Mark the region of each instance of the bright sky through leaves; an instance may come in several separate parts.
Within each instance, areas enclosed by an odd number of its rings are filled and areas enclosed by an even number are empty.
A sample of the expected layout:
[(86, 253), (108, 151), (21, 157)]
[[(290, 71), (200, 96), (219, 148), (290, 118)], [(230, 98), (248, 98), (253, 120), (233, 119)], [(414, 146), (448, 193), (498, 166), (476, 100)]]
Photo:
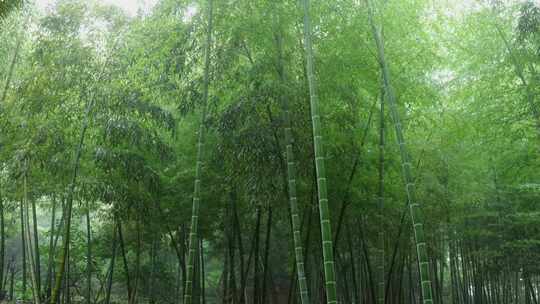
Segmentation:
[[(131, 16), (135, 16), (140, 8), (144, 11), (147, 11), (154, 6), (157, 0), (97, 0), (100, 2), (108, 4), (112, 4), (121, 7), (127, 14)], [(53, 0), (37, 0), (36, 2), (39, 8), (45, 10), (56, 2)]]

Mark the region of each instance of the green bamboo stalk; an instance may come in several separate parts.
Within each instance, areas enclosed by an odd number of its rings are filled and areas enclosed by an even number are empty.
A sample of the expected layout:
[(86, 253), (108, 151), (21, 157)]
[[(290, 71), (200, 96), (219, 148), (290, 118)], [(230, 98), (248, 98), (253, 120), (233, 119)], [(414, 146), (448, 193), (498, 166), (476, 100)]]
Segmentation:
[(116, 257), (117, 245), (117, 235), (118, 237), (117, 230), (117, 223), (115, 218), (112, 229), (112, 249), (110, 265), (109, 267), (110, 269), (107, 279), (107, 286), (104, 304), (110, 304), (111, 293), (112, 289), (112, 284), (114, 273), (114, 269)]
[(50, 304), (56, 304), (58, 300), (64, 277), (70, 242), (73, 199), (78, 173), (80, 166), (80, 161), (84, 144), (85, 135), (87, 131), (90, 119), (91, 112), (93, 104), (93, 100), (87, 102), (85, 115), (75, 156), (74, 165), (66, 201), (66, 206), (64, 215), (65, 223), (62, 242), (62, 249), (54, 288), (51, 293)]
[(14, 299), (14, 281), (15, 269), (14, 262), (9, 269), (10, 269), (10, 277), (9, 294), (9, 298), (12, 302)]
[(25, 226), (24, 221), (25, 223), (24, 210), (24, 204), (22, 199), (20, 202), (20, 214), (21, 236), (21, 242), (22, 246), (21, 251), (22, 251), (21, 255), (22, 271), (22, 292), (21, 299), (25, 301), (26, 295), (27, 279), (26, 274), (27, 276), (26, 251), (26, 245)]
[(136, 222), (137, 247), (136, 248), (136, 258), (135, 273), (134, 282), (132, 290), (132, 294), (130, 303), (136, 304), (138, 301), (138, 287), (140, 282), (141, 262), (141, 250), (142, 244), (141, 225), (141, 221), (139, 216), (138, 215)]
[[(85, 111), (77, 147), (75, 152), (75, 156), (73, 166), (73, 170), (68, 188), (66, 200), (66, 205), (62, 216), (64, 220), (62, 247), (58, 269), (56, 273), (56, 278), (55, 285), (51, 293), (50, 304), (56, 304), (60, 294), (65, 271), (69, 251), (72, 213), (73, 205), (73, 198), (79, 172), (85, 137), (92, 117), (91, 116), (95, 101), (91, 90), (85, 88), (82, 92), (82, 100), (86, 100)], [(108, 66), (114, 52), (111, 52), (111, 56), (107, 58), (102, 66), (102, 70), (95, 76), (95, 83), (99, 83), (99, 82), (105, 74), (105, 70)], [(115, 46), (120, 40), (120, 36), (115, 42)]]
[(51, 292), (53, 273), (54, 257), (56, 233), (55, 229), (56, 223), (56, 208), (57, 204), (56, 197), (53, 193), (52, 197), (51, 224), (50, 231), (49, 244), (48, 261), (46, 281), (46, 286), (45, 290), (46, 298), (48, 298), (51, 296)]
[(199, 257), (200, 277), (200, 290), (201, 298), (200, 303), (202, 304), (206, 304), (206, 293), (205, 274), (205, 270), (204, 251), (203, 242), (201, 239), (199, 242)]
[(381, 92), (380, 107), (379, 141), (379, 163), (378, 172), (379, 176), (378, 203), (379, 215), (378, 240), (380, 248), (379, 264), (378, 298), (378, 304), (385, 304), (385, 236), (383, 222), (384, 190), (384, 165), (385, 157), (384, 159), (385, 132), (384, 109), (384, 91)]
[(30, 271), (31, 279), (32, 293), (33, 299), (35, 304), (40, 304), (40, 297), (37, 280), (36, 265), (36, 261), (33, 244), (33, 241), (37, 243), (37, 239), (33, 240), (32, 239), (30, 227), (29, 210), (27, 178), (27, 172), (26, 169), (23, 177), (24, 205), (24, 214), (23, 219), (25, 227), (26, 237), (26, 244), (28, 255), (28, 259), (30, 263)]
[(87, 279), (86, 286), (86, 303), (91, 304), (92, 286), (92, 246), (90, 214), (89, 207), (89, 203), (87, 199), (85, 208), (86, 232), (86, 243), (87, 247), (86, 254), (86, 281)]
[[(288, 99), (285, 93), (281, 93), (281, 103), (283, 111), (284, 128), (284, 132), (286, 148), (286, 153), (288, 188), (289, 201), (291, 210), (293, 237), (297, 275), (300, 294), (302, 304), (306, 304), (310, 303), (306, 277), (305, 272), (304, 258), (300, 225), (301, 227), (297, 198), (296, 173), (296, 165), (293, 148), (294, 139), (293, 138), (290, 117), (289, 104)], [(278, 51), (278, 69), (280, 80), (283, 84), (287, 84), (287, 77), (285, 73), (283, 59), (283, 48), (281, 31), (276, 36)]]
[(202, 114), (200, 120), (197, 148), (197, 154), (193, 200), (191, 223), (189, 238), (187, 266), (185, 283), (184, 298), (184, 304), (191, 304), (193, 296), (194, 267), (199, 238), (198, 233), (198, 222), (200, 203), (200, 194), (202, 170), (203, 148), (205, 137), (205, 126), (209, 89), (209, 81), (210, 57), (212, 37), (213, 7), (213, 0), (208, 0), (208, 17), (207, 38), (205, 48), (204, 84), (203, 91), (203, 105)]
[(317, 92), (317, 85), (315, 77), (314, 64), (314, 59), (312, 43), (311, 23), (309, 13), (309, 0), (303, 0), (304, 20), (304, 44), (306, 56), (306, 71), (308, 80), (311, 109), (311, 114), (314, 142), (314, 150), (317, 180), (320, 216), (321, 233), (321, 237), (323, 252), (325, 284), (327, 304), (337, 304), (336, 277), (334, 263), (332, 235), (329, 209), (328, 204), (326, 174), (324, 157), (323, 140), (321, 122)]
[(497, 22), (492, 22), (499, 36), (503, 42), (510, 56), (511, 61), (514, 66), (515, 72), (521, 82), (522, 86), (525, 90), (528, 104), (532, 112), (532, 115), (535, 121), (535, 125), (539, 136), (540, 136), (540, 110), (535, 101), (535, 94), (531, 88), (530, 84), (525, 77), (523, 65), (519, 61), (512, 46), (506, 37), (503, 31)]
[(122, 224), (120, 218), (117, 216), (116, 222), (117, 220), (118, 234), (118, 238), (120, 246), (120, 251), (122, 258), (126, 280), (127, 293), (128, 299), (128, 303), (130, 304), (130, 300), (132, 296), (132, 288), (130, 271), (128, 266), (128, 262), (126, 252), (124, 239), (123, 234)]
[(377, 49), (379, 62), (383, 77), (385, 91), (390, 108), (390, 113), (393, 121), (400, 152), (402, 164), (402, 171), (404, 179), (410, 215), (415, 235), (415, 242), (419, 265), (422, 297), (424, 304), (433, 304), (427, 247), (425, 239), (423, 223), (421, 212), (420, 205), (417, 201), (414, 180), (412, 176), (410, 155), (409, 155), (403, 133), (402, 126), (396, 103), (396, 97), (392, 87), (388, 65), (385, 59), (384, 46), (384, 42), (380, 31), (375, 24), (373, 18), (373, 10), (370, 0), (366, 0), (368, 5), (369, 17), (370, 24)]
[(5, 224), (4, 207), (4, 203), (3, 198), (1, 194), (1, 189), (0, 191), (0, 292), (3, 293), (5, 288), (4, 280), (6, 276), (5, 275), (5, 242), (6, 238), (5, 231)]
[(31, 200), (32, 214), (33, 227), (34, 241), (35, 265), (36, 285), (37, 292), (41, 297), (41, 259), (39, 245), (39, 238), (38, 229), (37, 216), (36, 203), (34, 199)]
[(17, 39), (15, 51), (9, 66), (9, 68), (6, 80), (2, 94), (0, 98), (0, 106), (4, 104), (7, 94), (12, 78), (14, 70), (18, 57), (22, 41), (22, 37), (20, 35)]

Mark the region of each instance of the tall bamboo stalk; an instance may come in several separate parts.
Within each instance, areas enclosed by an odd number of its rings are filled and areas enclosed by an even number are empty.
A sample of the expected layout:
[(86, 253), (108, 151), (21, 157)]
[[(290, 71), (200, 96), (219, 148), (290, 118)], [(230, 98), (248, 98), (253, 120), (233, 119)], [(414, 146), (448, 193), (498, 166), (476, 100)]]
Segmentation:
[(497, 22), (493, 22), (495, 28), (497, 32), (504, 44), (510, 56), (511, 61), (514, 66), (515, 72), (519, 79), (522, 85), (525, 89), (527, 100), (534, 119), (537, 132), (540, 137), (540, 110), (535, 99), (535, 94), (525, 76), (524, 69), (522, 65), (519, 61), (512, 46), (504, 34), (501, 28)]
[(269, 205), (268, 210), (268, 215), (266, 227), (266, 232), (265, 245), (263, 265), (262, 291), (261, 302), (263, 304), (267, 304), (267, 295), (269, 286), (267, 282), (269, 277), (271, 277), (270, 268), (269, 270), (268, 264), (271, 242), (271, 238), (272, 216), (272, 207), (273, 206)]
[(311, 114), (314, 142), (314, 150), (317, 180), (320, 216), (321, 232), (321, 237), (323, 252), (325, 284), (327, 304), (337, 304), (336, 279), (334, 261), (330, 214), (328, 204), (326, 175), (325, 164), (325, 156), (323, 146), (323, 141), (321, 121), (317, 91), (317, 83), (315, 78), (314, 61), (312, 42), (311, 24), (309, 10), (309, 0), (303, 0), (304, 20), (304, 44), (306, 56), (306, 71), (308, 80), (311, 109)]
[(56, 224), (56, 207), (57, 203), (56, 198), (53, 194), (52, 199), (51, 222), (50, 234), (49, 241), (49, 251), (46, 281), (46, 298), (49, 298), (51, 294), (51, 291), (53, 275), (54, 253), (55, 249), (54, 242), (56, 234), (55, 228)]
[(138, 297), (138, 286), (140, 281), (141, 263), (142, 238), (141, 231), (141, 223), (140, 216), (138, 216), (136, 222), (137, 247), (136, 248), (136, 260), (134, 280), (130, 302), (130, 303), (135, 304), (137, 303)]
[(204, 251), (203, 242), (201, 239), (199, 242), (199, 257), (200, 277), (200, 290), (201, 298), (200, 303), (202, 304), (206, 304), (206, 293), (205, 274), (205, 270)]
[(377, 302), (380, 304), (385, 304), (385, 238), (383, 222), (384, 190), (384, 163), (385, 159), (384, 156), (385, 134), (384, 107), (384, 92), (382, 92), (380, 102), (380, 113), (379, 136), (379, 162), (378, 171), (379, 177), (378, 202), (379, 216), (378, 239), (380, 248), (378, 265), (379, 269), (378, 278), (378, 298)]
[(25, 230), (26, 232), (24, 221), (25, 223), (24, 216), (24, 207), (23, 200), (21, 200), (20, 203), (20, 217), (21, 233), (22, 255), (21, 253), (22, 265), (22, 297), (21, 297), (24, 301), (25, 297), (27, 284), (27, 272), (26, 255), (27, 255), (26, 248), (26, 241)]
[(260, 247), (260, 227), (261, 225), (260, 220), (260, 216), (262, 207), (259, 204), (257, 207), (257, 213), (258, 213), (253, 246), (254, 267), (253, 274), (253, 304), (260, 304), (260, 270), (259, 264), (260, 262), (259, 255), (260, 255), (259, 251)]
[[(56, 274), (56, 279), (54, 288), (51, 293), (50, 304), (56, 304), (61, 290), (63, 277), (65, 272), (66, 264), (69, 251), (71, 224), (73, 202), (73, 198), (80, 167), (80, 160), (83, 152), (85, 136), (91, 120), (91, 115), (95, 101), (91, 91), (87, 88), (82, 91), (82, 100), (86, 100), (85, 111), (77, 147), (75, 154), (72, 173), (67, 193), (65, 210), (64, 208), (62, 217), (63, 217), (65, 224), (63, 228), (62, 250), (58, 267)], [(105, 75), (105, 70), (109, 65), (113, 52), (111, 56), (107, 57), (105, 61), (101, 66), (102, 70), (95, 76), (95, 82), (98, 83)], [(115, 42), (115, 46), (121, 40), (117, 39)]]
[(12, 302), (14, 299), (14, 284), (15, 266), (13, 262), (10, 268), (10, 279), (9, 294), (9, 298)]
[(121, 220), (117, 217), (116, 222), (117, 220), (118, 234), (118, 238), (120, 247), (120, 251), (122, 258), (126, 280), (127, 293), (128, 299), (128, 304), (132, 296), (132, 289), (131, 278), (126, 252), (124, 240)]
[(92, 284), (92, 259), (91, 236), (91, 225), (90, 218), (89, 203), (90, 202), (86, 201), (85, 220), (86, 218), (86, 234), (87, 248), (86, 257), (87, 261), (86, 270), (86, 278), (87, 282), (86, 289), (86, 303), (91, 304)]
[(116, 258), (117, 244), (117, 223), (115, 219), (112, 230), (112, 249), (109, 274), (107, 278), (107, 286), (105, 298), (104, 304), (110, 304), (110, 299), (111, 295), (112, 285), (114, 273), (114, 267)]
[[(289, 104), (288, 99), (284, 91), (280, 97), (283, 110), (284, 131), (286, 150), (287, 174), (288, 184), (287, 182), (291, 215), (291, 219), (293, 234), (293, 239), (296, 265), (296, 269), (300, 294), (302, 304), (307, 304), (310, 302), (306, 278), (302, 242), (302, 236), (300, 226), (301, 226), (297, 198), (296, 171), (296, 165), (293, 147), (294, 141), (291, 126)], [(280, 79), (283, 85), (287, 83), (287, 78), (284, 67), (283, 58), (283, 49), (281, 28), (276, 36), (278, 52), (278, 71)]]
[(20, 35), (17, 39), (16, 46), (9, 68), (6, 80), (2, 94), (0, 98), (0, 106), (4, 104), (7, 94), (10, 85), (14, 70), (18, 57), (22, 41), (22, 37)]
[[(149, 302), (150, 304), (154, 304), (155, 302), (155, 298), (154, 285), (156, 269), (156, 263), (157, 257), (156, 259), (157, 243), (157, 237), (153, 237), (151, 248), (150, 257), (150, 262), (151, 266), (149, 278), (149, 286), (148, 290), (149, 294)], [(177, 296), (175, 299), (180, 299), (177, 294)], [(177, 293), (179, 293), (178, 287), (177, 289)], [(180, 277), (180, 274), (177, 276)]]
[(198, 234), (198, 222), (200, 203), (201, 181), (202, 173), (203, 147), (205, 140), (205, 124), (209, 90), (209, 81), (210, 57), (212, 37), (213, 7), (213, 0), (208, 0), (208, 17), (207, 36), (205, 48), (204, 85), (203, 83), (203, 106), (202, 113), (200, 120), (197, 148), (197, 154), (193, 200), (191, 223), (189, 238), (187, 266), (185, 283), (184, 298), (184, 304), (191, 304), (193, 296), (194, 268), (199, 237)]
[(4, 205), (3, 198), (1, 195), (1, 191), (0, 194), (0, 293), (4, 294), (5, 283), (4, 285), (5, 259), (5, 228)]
[(71, 302), (71, 283), (70, 285), (71, 279), (71, 248), (70, 244), (68, 244), (68, 248), (66, 260), (65, 277), (64, 281), (64, 285), (62, 295), (64, 304), (70, 304)]
[(421, 214), (420, 204), (417, 201), (414, 181), (411, 170), (412, 165), (403, 134), (402, 126), (396, 103), (396, 98), (391, 83), (389, 68), (385, 59), (384, 44), (380, 29), (376, 26), (372, 16), (374, 15), (370, 0), (365, 0), (368, 4), (369, 20), (373, 35), (376, 45), (379, 62), (383, 77), (385, 91), (390, 108), (390, 113), (393, 121), (400, 152), (402, 164), (402, 171), (405, 183), (409, 209), (415, 235), (415, 242), (419, 265), (421, 289), (424, 304), (433, 304), (429, 263), (423, 225), (423, 220)]
[(41, 260), (39, 246), (39, 240), (38, 227), (37, 216), (36, 203), (33, 198), (30, 203), (31, 203), (32, 210), (33, 232), (34, 243), (35, 265), (36, 287), (37, 292), (41, 297)]
[(71, 223), (73, 202), (73, 198), (80, 165), (85, 136), (88, 128), (91, 112), (93, 105), (93, 99), (87, 102), (85, 115), (76, 152), (71, 181), (67, 195), (65, 212), (63, 216), (65, 220), (62, 243), (62, 250), (59, 264), (56, 276), (55, 286), (50, 299), (50, 304), (56, 304), (62, 286), (62, 282), (65, 271), (70, 241)]
[[(40, 304), (40, 296), (39, 289), (37, 281), (37, 268), (35, 254), (33, 245), (33, 241), (37, 243), (36, 239), (32, 240), (31, 232), (30, 227), (30, 223), (28, 195), (27, 176), (27, 169), (25, 171), (23, 181), (23, 185), (24, 199), (23, 197), (24, 205), (24, 212), (23, 220), (25, 228), (26, 234), (26, 242), (27, 256), (30, 263), (30, 270), (32, 290), (33, 299), (35, 304)], [(26, 164), (26, 169), (29, 167)]]

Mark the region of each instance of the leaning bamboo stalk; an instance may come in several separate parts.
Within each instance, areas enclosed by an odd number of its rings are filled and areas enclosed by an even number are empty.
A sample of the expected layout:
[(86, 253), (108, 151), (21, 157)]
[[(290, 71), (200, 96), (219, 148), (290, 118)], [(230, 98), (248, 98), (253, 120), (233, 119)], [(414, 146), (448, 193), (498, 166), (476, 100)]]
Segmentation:
[(507, 51), (508, 52), (516, 74), (525, 90), (528, 103), (534, 119), (537, 132), (540, 138), (540, 110), (535, 100), (535, 93), (531, 90), (531, 86), (525, 77), (524, 69), (522, 65), (519, 61), (515, 53), (514, 49), (504, 34), (501, 28), (497, 22), (493, 22), (494, 26), (499, 36), (503, 42)]
[[(51, 293), (50, 304), (57, 304), (61, 289), (65, 271), (67, 259), (69, 251), (71, 223), (73, 204), (73, 198), (79, 172), (81, 159), (84, 146), (84, 142), (86, 135), (92, 116), (92, 111), (94, 107), (95, 101), (94, 97), (88, 89), (84, 89), (82, 92), (82, 99), (85, 100), (85, 107), (82, 125), (73, 163), (73, 169), (68, 188), (66, 200), (66, 208), (64, 209), (63, 216), (65, 223), (62, 242), (62, 249), (58, 269), (56, 273), (56, 279), (54, 288)], [(95, 77), (95, 82), (98, 83), (105, 75), (105, 70), (109, 65), (112, 55), (103, 62), (102, 69)], [(121, 39), (116, 39), (115, 46), (120, 40)]]
[(23, 39), (19, 36), (17, 40), (15, 49), (14, 54), (10, 63), (8, 72), (2, 93), (1, 97), (0, 98), (0, 105), (3, 105), (7, 96), (7, 94), (12, 78), (14, 72), (14, 68), (18, 59), (21, 45)]
[(57, 303), (61, 288), (66, 265), (70, 242), (70, 238), (73, 201), (73, 197), (80, 164), (85, 136), (88, 128), (93, 102), (94, 101), (89, 101), (86, 107), (86, 111), (76, 153), (73, 172), (66, 202), (66, 206), (64, 215), (65, 221), (62, 243), (62, 249), (54, 288), (51, 295), (50, 304), (55, 304)]
[(423, 221), (421, 214), (421, 209), (416, 197), (415, 185), (411, 170), (411, 162), (404, 137), (401, 122), (396, 103), (396, 97), (391, 84), (390, 74), (388, 65), (385, 59), (384, 42), (379, 28), (377, 28), (373, 19), (373, 10), (370, 0), (366, 0), (368, 4), (369, 20), (373, 35), (376, 45), (378, 58), (384, 82), (385, 91), (390, 108), (390, 113), (393, 121), (400, 152), (402, 164), (402, 171), (404, 179), (410, 215), (415, 235), (415, 243), (419, 266), (421, 289), (424, 304), (431, 304), (433, 303), (427, 246), (425, 239)]

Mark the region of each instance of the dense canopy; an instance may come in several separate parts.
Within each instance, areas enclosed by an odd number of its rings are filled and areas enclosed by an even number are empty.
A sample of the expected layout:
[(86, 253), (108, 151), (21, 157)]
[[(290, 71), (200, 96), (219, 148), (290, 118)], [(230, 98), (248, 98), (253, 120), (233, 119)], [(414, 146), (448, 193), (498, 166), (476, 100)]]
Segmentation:
[(307, 303), (538, 304), (540, 296), (540, 2), (533, 0), (233, 0), (160, 0), (150, 9), (131, 16), (118, 7), (95, 0), (57, 0), (45, 10), (28, 1), (0, 0), (0, 300), (40, 303), (197, 303), (248, 304)]

